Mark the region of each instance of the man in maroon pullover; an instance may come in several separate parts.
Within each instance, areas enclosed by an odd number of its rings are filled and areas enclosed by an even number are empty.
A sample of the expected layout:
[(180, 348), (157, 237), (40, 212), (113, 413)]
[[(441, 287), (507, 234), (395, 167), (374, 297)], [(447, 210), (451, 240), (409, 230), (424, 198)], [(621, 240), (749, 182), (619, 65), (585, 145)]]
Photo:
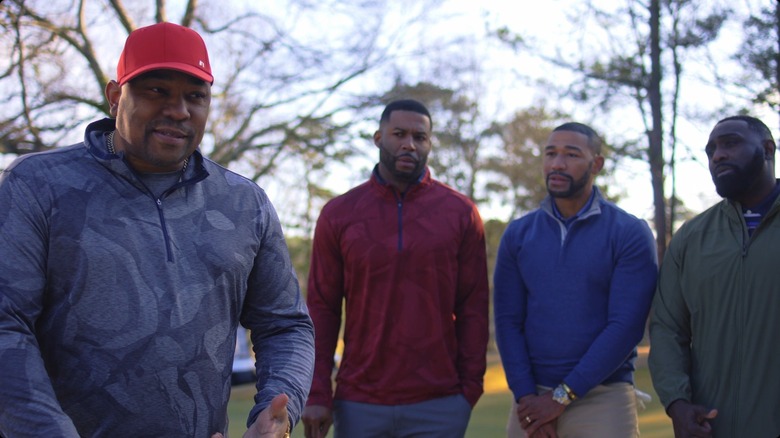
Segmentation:
[[(418, 436), (450, 438), (464, 435), (472, 409), (482, 393), (488, 335), (488, 285), (483, 224), (472, 200), (432, 178), (426, 164), (432, 143), (432, 120), (426, 107), (413, 99), (391, 102), (383, 112), (373, 140), (379, 151), (379, 161), (369, 180), (329, 202), (322, 210), (315, 230), (307, 302), (315, 327), (315, 375), (303, 417), (307, 438), (324, 438), (333, 423), (337, 438), (403, 437)], [(336, 380), (335, 396), (331, 377), (342, 318), (345, 309), (344, 349)]]

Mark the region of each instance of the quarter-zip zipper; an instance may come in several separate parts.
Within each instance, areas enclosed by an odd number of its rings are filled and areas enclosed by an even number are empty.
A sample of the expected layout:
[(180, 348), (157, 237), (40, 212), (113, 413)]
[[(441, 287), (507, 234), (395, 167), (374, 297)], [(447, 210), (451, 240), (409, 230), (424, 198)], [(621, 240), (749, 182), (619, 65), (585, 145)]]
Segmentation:
[(403, 248), (403, 202), (404, 194), (399, 194), (394, 190), (393, 192), (396, 198), (397, 204), (397, 209), (398, 231), (398, 237), (397, 248), (398, 252), (401, 252)]
[(167, 261), (173, 263), (173, 254), (171, 246), (170, 237), (167, 228), (167, 226), (162, 206), (162, 199), (158, 197), (155, 201), (158, 212), (159, 217), (164, 239), (164, 244), (166, 249)]
[[(155, 199), (161, 226), (163, 234), (166, 251), (167, 259), (168, 262), (173, 263), (174, 259), (170, 235), (167, 228), (167, 224), (162, 206), (162, 202), (163, 198), (166, 198), (176, 190), (184, 187), (188, 181), (180, 180), (164, 192), (162, 193), (160, 197)], [(147, 191), (154, 197), (147, 187)]]
[(166, 261), (172, 263), (173, 261), (173, 252), (171, 246), (170, 239), (162, 206), (162, 199), (179, 186), (183, 182), (179, 181), (170, 188), (161, 194), (159, 198), (154, 196), (152, 192), (140, 178), (137, 178), (139, 183), (144, 189), (146, 193), (154, 202), (157, 210), (161, 228), (163, 235), (163, 240), (166, 252)]
[(187, 185), (196, 183), (204, 179), (206, 175), (197, 175), (189, 179), (181, 179), (172, 186), (162, 193), (160, 197), (156, 197), (154, 194), (133, 169), (125, 160), (123, 154), (119, 157), (134, 176), (138, 183), (141, 187), (131, 182), (131, 184), (143, 192), (144, 191), (155, 203), (163, 235), (167, 262), (174, 263), (172, 246), (162, 206), (162, 199), (166, 197), (174, 191)]
[[(740, 222), (740, 226), (742, 237), (742, 250), (741, 257), (738, 261), (739, 265), (738, 270), (741, 277), (738, 283), (740, 289), (743, 289), (745, 284), (745, 275), (746, 261), (751, 240), (759, 231), (760, 225), (755, 229), (752, 236), (748, 232), (747, 226), (744, 217), (741, 212), (737, 211)], [(735, 357), (740, 358), (744, 358), (744, 342), (742, 342), (742, 334), (744, 330), (745, 318), (744, 314), (746, 305), (745, 302), (746, 298), (744, 293), (740, 291), (736, 300), (737, 304), (736, 315), (736, 348)], [(735, 408), (735, 418), (741, 418), (740, 408), (741, 402), (742, 373), (744, 362), (738, 359), (735, 368), (736, 375), (734, 380), (736, 388), (737, 399), (734, 404)], [(737, 424), (733, 422), (730, 426), (732, 430), (730, 436), (737, 436)]]
[(138, 178), (139, 183), (143, 186), (146, 192), (155, 203), (163, 236), (163, 240), (165, 248), (167, 262), (172, 263), (174, 262), (174, 258), (170, 236), (167, 226), (163, 209), (163, 204), (162, 200), (181, 186), (185, 185), (186, 182), (181, 180), (177, 182), (172, 186), (161, 194), (160, 197), (155, 197), (154, 193), (150, 190), (142, 180)]

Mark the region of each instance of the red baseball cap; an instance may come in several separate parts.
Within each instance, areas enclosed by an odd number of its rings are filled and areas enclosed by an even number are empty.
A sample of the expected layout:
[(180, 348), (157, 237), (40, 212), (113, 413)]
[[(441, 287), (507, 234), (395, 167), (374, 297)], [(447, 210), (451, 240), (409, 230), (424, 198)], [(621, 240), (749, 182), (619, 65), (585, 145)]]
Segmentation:
[(163, 22), (145, 27), (139, 28), (130, 33), (126, 41), (117, 66), (117, 82), (122, 85), (140, 74), (153, 70), (162, 69), (173, 69), (191, 75), (204, 81), (213, 84), (213, 80), (207, 50), (204, 42), (200, 35), (192, 29), (168, 22)]

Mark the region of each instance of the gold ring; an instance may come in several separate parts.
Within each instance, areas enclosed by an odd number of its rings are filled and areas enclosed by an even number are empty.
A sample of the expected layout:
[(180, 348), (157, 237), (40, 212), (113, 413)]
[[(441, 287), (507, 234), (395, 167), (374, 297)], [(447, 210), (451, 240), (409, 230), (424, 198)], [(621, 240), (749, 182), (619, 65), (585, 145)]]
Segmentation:
[(526, 416), (524, 419), (526, 422), (530, 424), (533, 420), (529, 417), (531, 416)]

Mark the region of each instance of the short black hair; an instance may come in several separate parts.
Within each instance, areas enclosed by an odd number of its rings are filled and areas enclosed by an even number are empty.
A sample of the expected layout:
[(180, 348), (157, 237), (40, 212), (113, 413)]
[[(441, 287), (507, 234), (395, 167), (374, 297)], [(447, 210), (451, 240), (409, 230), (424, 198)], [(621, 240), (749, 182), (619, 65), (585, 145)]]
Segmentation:
[(596, 155), (600, 155), (603, 141), (600, 136), (596, 133), (594, 129), (587, 125), (577, 122), (568, 122), (555, 127), (552, 132), (561, 131), (570, 131), (580, 133), (584, 135), (588, 138), (588, 145), (593, 153)]
[(419, 101), (412, 99), (401, 99), (390, 102), (383, 111), (380, 118), (380, 124), (389, 121), (392, 112), (400, 110), (403, 111), (411, 111), (426, 116), (429, 120), (432, 130), (433, 126), (432, 118), (427, 108)]
[(772, 134), (769, 128), (759, 119), (751, 116), (745, 115), (733, 115), (720, 120), (715, 124), (719, 124), (726, 121), (737, 120), (746, 122), (751, 130), (758, 134), (762, 141), (765, 140), (771, 140), (774, 144), (774, 139)]

